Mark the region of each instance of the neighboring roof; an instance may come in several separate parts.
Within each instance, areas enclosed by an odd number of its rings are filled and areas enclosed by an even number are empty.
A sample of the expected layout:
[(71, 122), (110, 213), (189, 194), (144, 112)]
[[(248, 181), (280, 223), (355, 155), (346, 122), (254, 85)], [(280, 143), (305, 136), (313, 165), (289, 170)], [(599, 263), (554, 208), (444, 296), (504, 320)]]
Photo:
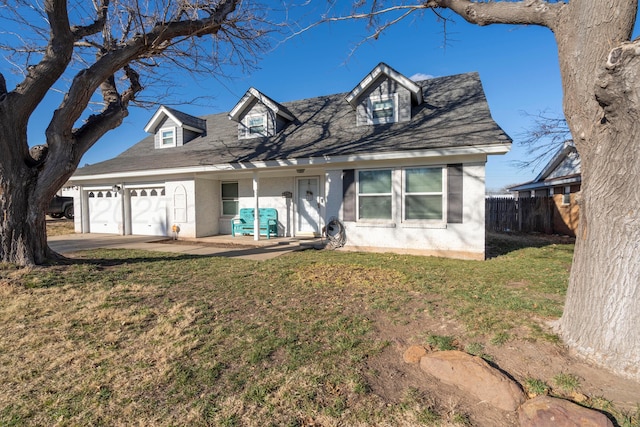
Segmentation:
[(162, 121), (165, 117), (169, 117), (172, 120), (179, 126), (193, 131), (199, 133), (203, 133), (206, 128), (206, 122), (202, 119), (182, 112), (162, 105), (147, 124), (144, 129), (147, 132), (153, 133), (156, 128)]
[(345, 93), (290, 102), (282, 104), (296, 119), (275, 136), (239, 140), (237, 123), (229, 120), (227, 112), (206, 116), (206, 132), (182, 146), (154, 150), (154, 136), (150, 135), (113, 159), (81, 168), (76, 171), (75, 177), (150, 170), (231, 165), (243, 168), (242, 164), (279, 160), (281, 164), (295, 165), (297, 161), (316, 159), (327, 162), (338, 156), (363, 156), (372, 154), (454, 149), (470, 147), (500, 153), (508, 151), (511, 139), (492, 119), (479, 76), (476, 72), (436, 78), (415, 83), (423, 90), (423, 103), (414, 107), (411, 121), (380, 125), (356, 126), (356, 113), (345, 100)]
[(513, 186), (507, 188), (511, 191), (528, 191), (581, 182), (581, 164), (579, 155), (572, 140), (567, 140), (564, 144), (551, 159), (534, 180)]
[(381, 62), (345, 97), (348, 103), (355, 109), (359, 101), (359, 96), (365, 92), (382, 75), (394, 80), (411, 92), (413, 102), (419, 105), (423, 100), (421, 86), (412, 81), (386, 64)]
[(251, 87), (234, 107), (229, 114), (229, 119), (239, 122), (241, 120), (245, 110), (251, 106), (254, 100), (258, 100), (275, 113), (290, 121), (294, 121), (294, 118), (288, 110), (283, 106), (262, 93), (255, 88)]

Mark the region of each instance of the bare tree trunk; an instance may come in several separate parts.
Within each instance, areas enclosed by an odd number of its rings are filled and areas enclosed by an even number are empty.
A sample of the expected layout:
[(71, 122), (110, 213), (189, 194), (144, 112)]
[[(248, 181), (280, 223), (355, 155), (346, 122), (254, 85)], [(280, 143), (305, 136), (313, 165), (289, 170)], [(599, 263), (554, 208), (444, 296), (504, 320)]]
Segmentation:
[[(43, 201), (37, 201), (34, 195), (36, 177), (35, 173), (21, 164), (9, 170), (3, 168), (0, 174), (0, 192), (4, 195), (0, 199), (0, 211), (3, 215), (0, 219), (0, 261), (20, 265), (32, 265), (42, 263), (52, 255), (47, 244), (45, 215), (46, 203), (43, 207)], [(14, 185), (17, 181), (21, 185)]]
[[(28, 48), (38, 52), (39, 62), (34, 65), (26, 61), (24, 80), (9, 91), (4, 76), (0, 74), (0, 261), (23, 265), (39, 264), (57, 255), (47, 247), (45, 213), (52, 197), (74, 172), (83, 154), (104, 134), (120, 125), (128, 113), (128, 106), (142, 89), (138, 69), (145, 69), (145, 64), (138, 62), (141, 58), (168, 57), (176, 53), (183, 59), (190, 59), (196, 67), (218, 61), (216, 55), (210, 60), (204, 60), (199, 43), (186, 43), (192, 39), (224, 32), (223, 43), (229, 43), (234, 53), (254, 53), (252, 49), (261, 45), (264, 31), (249, 6), (236, 14), (240, 2), (233, 0), (170, 3), (166, 5), (152, 4), (144, 17), (135, 2), (112, 6), (109, 0), (94, 1), (94, 11), (63, 0), (44, 0), (36, 8), (46, 16), (46, 28), (25, 23), (26, 30), (49, 35), (45, 45)], [(65, 73), (74, 76), (62, 101), (53, 113), (45, 133), (46, 143), (41, 150), (32, 153), (27, 142), (27, 128), (28, 120), (51, 88)], [(102, 94), (103, 108), (100, 113), (88, 116), (78, 128), (77, 125), (96, 91)], [(19, 11), (33, 6), (17, 2), (18, 8), (13, 12), (17, 22), (23, 22)], [(88, 25), (72, 25), (67, 7), (72, 6), (71, 16)], [(24, 47), (7, 45), (2, 48), (21, 53)], [(130, 85), (126, 88), (119, 87), (121, 80), (115, 76), (124, 77)], [(97, 46), (91, 36), (103, 40)], [(31, 55), (24, 55), (25, 61), (32, 60)], [(176, 47), (181, 41), (185, 50)]]
[[(574, 133), (581, 144), (582, 182), (580, 222), (565, 309), (559, 325), (564, 341), (580, 354), (624, 376), (640, 380), (640, 220), (640, 191), (638, 184), (640, 177), (640, 84), (638, 50), (640, 42), (624, 44), (610, 53), (606, 69), (598, 78), (595, 94), (600, 113), (591, 124), (591, 132)], [(584, 119), (578, 126), (587, 130)]]
[(640, 74), (640, 41), (629, 42), (637, 16), (638, 0), (572, 0), (568, 2), (550, 2), (543, 0), (479, 2), (467, 0), (426, 0), (424, 7), (449, 8), (473, 24), (484, 25), (496, 23), (541, 25), (550, 28), (556, 36), (564, 96), (563, 103), (565, 116), (581, 159), (582, 186), (580, 220), (567, 298), (563, 315), (558, 324), (560, 332), (566, 343), (580, 354), (622, 375), (640, 380), (640, 218)]

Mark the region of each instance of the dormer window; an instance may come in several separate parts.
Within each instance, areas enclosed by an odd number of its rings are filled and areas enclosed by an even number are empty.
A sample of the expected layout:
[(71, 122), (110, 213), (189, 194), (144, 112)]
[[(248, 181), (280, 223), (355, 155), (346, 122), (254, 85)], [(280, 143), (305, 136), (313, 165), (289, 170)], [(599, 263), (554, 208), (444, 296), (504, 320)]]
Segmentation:
[(246, 117), (246, 125), (248, 132), (247, 137), (258, 136), (266, 136), (266, 114), (261, 114), (259, 115), (250, 115)]
[(370, 124), (384, 124), (397, 122), (397, 94), (389, 96), (369, 98), (369, 109), (370, 113), (369, 120)]
[(176, 147), (176, 132), (175, 128), (165, 128), (160, 130), (160, 139), (161, 147)]
[(161, 106), (156, 112), (152, 118), (145, 127), (145, 131), (154, 134), (154, 148), (159, 149), (174, 147), (179, 147), (204, 134), (206, 129), (206, 121), (204, 120), (165, 106)]
[(262, 113), (254, 114), (256, 113), (246, 115), (239, 124), (240, 138), (246, 139), (253, 138), (270, 136), (266, 113)]
[(285, 107), (266, 96), (254, 88), (250, 88), (241, 99), (234, 107), (229, 114), (229, 119), (238, 123), (238, 138), (245, 139), (261, 137), (270, 137), (277, 134), (295, 119)]
[(385, 64), (380, 62), (345, 98), (356, 112), (356, 126), (362, 126), (406, 122), (412, 120), (413, 106), (419, 106), (423, 101), (422, 86), (412, 81)]

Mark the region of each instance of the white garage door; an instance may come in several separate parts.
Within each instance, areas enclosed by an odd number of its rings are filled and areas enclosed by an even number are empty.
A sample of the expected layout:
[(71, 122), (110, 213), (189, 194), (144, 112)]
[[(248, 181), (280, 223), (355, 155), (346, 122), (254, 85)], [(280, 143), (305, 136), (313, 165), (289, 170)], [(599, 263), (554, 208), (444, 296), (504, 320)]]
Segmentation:
[(148, 189), (133, 189), (130, 191), (131, 209), (131, 233), (135, 235), (144, 235), (163, 236), (167, 235), (167, 222), (165, 194), (164, 189), (158, 188)]
[(122, 231), (120, 226), (122, 219), (122, 204), (121, 196), (115, 192), (109, 191), (91, 191), (88, 195), (89, 219), (90, 233), (101, 233), (120, 234)]

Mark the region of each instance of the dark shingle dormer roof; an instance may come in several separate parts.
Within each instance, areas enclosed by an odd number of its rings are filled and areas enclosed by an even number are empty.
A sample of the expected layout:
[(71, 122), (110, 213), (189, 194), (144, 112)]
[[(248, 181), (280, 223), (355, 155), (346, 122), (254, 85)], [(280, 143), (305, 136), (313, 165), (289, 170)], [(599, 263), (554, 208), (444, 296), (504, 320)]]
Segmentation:
[(422, 87), (409, 79), (386, 64), (381, 62), (360, 82), (356, 86), (352, 91), (347, 94), (345, 98), (350, 105), (354, 108), (357, 106), (360, 96), (368, 90), (381, 76), (385, 76), (393, 80), (410, 91), (414, 103), (419, 105), (423, 100), (422, 91)]
[(156, 128), (166, 116), (170, 118), (179, 126), (198, 133), (203, 133), (206, 129), (206, 122), (204, 119), (196, 117), (172, 108), (165, 106), (161, 106), (150, 120), (145, 127), (145, 131), (151, 133), (155, 132)]
[(353, 156), (383, 153), (511, 144), (511, 139), (492, 119), (479, 76), (476, 72), (436, 78), (415, 83), (422, 88), (423, 102), (414, 108), (412, 121), (374, 126), (355, 127), (356, 113), (346, 100), (345, 93), (283, 103), (297, 120), (275, 136), (250, 139), (238, 139), (237, 124), (229, 119), (226, 113), (205, 116), (207, 131), (184, 146), (154, 150), (153, 136), (147, 137), (113, 159), (78, 169), (76, 176), (164, 169), (288, 159), (326, 158), (336, 156)]
[(251, 87), (234, 107), (228, 115), (229, 119), (239, 122), (245, 114), (247, 109), (251, 106), (254, 100), (256, 100), (260, 102), (276, 114), (279, 115), (289, 121), (294, 121), (295, 119), (289, 110), (281, 104), (268, 97), (256, 89)]

